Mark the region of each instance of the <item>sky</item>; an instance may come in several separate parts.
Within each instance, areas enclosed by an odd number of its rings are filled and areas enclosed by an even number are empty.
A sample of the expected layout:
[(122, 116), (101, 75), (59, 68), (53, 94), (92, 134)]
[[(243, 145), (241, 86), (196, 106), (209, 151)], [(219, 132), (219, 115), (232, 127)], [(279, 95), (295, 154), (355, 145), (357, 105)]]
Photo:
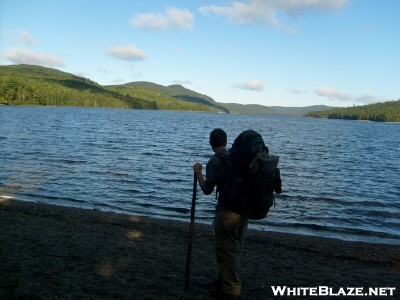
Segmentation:
[(111, 0), (0, 0), (0, 65), (33, 64), (57, 69), (90, 79), (102, 85), (112, 85), (138, 81), (148, 81), (163, 85), (180, 84), (187, 88), (211, 97), (218, 102), (294, 107), (317, 105), (340, 106), (345, 107), (400, 99), (400, 0), (238, 0), (234, 1), (212, 0)]

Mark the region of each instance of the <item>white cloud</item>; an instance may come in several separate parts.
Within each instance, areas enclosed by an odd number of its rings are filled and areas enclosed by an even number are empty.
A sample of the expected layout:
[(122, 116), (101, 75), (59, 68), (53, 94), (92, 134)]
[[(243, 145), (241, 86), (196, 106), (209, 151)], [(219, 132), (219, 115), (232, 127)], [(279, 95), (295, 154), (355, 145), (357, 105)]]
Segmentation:
[(37, 43), (36, 42), (34, 38), (28, 33), (26, 31), (20, 30), (19, 30), (16, 31), (18, 44), (19, 43), (21, 43), (30, 46), (32, 46)]
[(186, 9), (181, 9), (169, 7), (164, 13), (144, 13), (138, 14), (131, 19), (130, 23), (135, 27), (148, 30), (157, 30), (180, 29), (192, 29), (194, 21), (194, 15)]
[(281, 0), (273, 2), (277, 5), (277, 8), (289, 15), (298, 15), (302, 13), (313, 12), (331, 12), (339, 10), (347, 5), (351, 0)]
[(133, 45), (130, 45), (126, 46), (116, 46), (108, 48), (106, 52), (111, 56), (118, 59), (130, 61), (135, 61), (144, 60), (148, 57), (147, 56), (142, 50), (138, 48)]
[(308, 92), (307, 90), (295, 88), (291, 88), (290, 90), (289, 88), (289, 92), (293, 94), (307, 94)]
[(360, 96), (360, 95), (347, 94), (343, 93), (336, 89), (326, 86), (316, 89), (315, 93), (320, 96), (328, 98), (331, 100), (348, 102), (351, 101), (356, 102), (362, 104), (367, 104), (376, 103), (382, 100), (375, 96), (371, 95), (364, 95)]
[(243, 83), (234, 85), (234, 87), (247, 90), (259, 91), (263, 91), (264, 89), (264, 83), (260, 80), (251, 80)]
[(344, 94), (337, 90), (333, 88), (326, 86), (324, 86), (319, 88), (315, 91), (317, 95), (324, 97), (330, 98), (338, 100), (346, 101), (350, 99), (351, 97), (348, 95)]
[(51, 66), (49, 67), (56, 66), (60, 67), (65, 66), (64, 62), (56, 56), (45, 53), (41, 53), (19, 48), (14, 48), (16, 49), (11, 49), (7, 51), (4, 55), (4, 59), (12, 62), (18, 64), (29, 64), (38, 65)]
[(324, 86), (325, 87), (321, 87), (316, 90), (316, 93), (321, 96), (328, 97), (335, 97), (341, 95), (339, 91), (335, 89), (330, 87)]
[(276, 28), (283, 28), (278, 16), (283, 15), (294, 16), (313, 11), (328, 12), (338, 10), (344, 7), (350, 0), (250, 0), (248, 1), (233, 1), (229, 6), (222, 6), (212, 5), (200, 7), (200, 12), (207, 14), (215, 14), (224, 15), (231, 21), (235, 23), (244, 24), (257, 23), (269, 25)]
[(223, 15), (227, 16), (230, 21), (236, 23), (242, 24), (255, 23), (266, 23), (274, 27), (278, 27), (279, 23), (275, 11), (267, 1), (252, 1), (248, 4), (244, 4), (239, 2), (233, 2), (232, 5), (223, 7), (214, 5), (208, 6), (204, 6), (199, 9), (201, 13), (208, 14), (216, 14)]

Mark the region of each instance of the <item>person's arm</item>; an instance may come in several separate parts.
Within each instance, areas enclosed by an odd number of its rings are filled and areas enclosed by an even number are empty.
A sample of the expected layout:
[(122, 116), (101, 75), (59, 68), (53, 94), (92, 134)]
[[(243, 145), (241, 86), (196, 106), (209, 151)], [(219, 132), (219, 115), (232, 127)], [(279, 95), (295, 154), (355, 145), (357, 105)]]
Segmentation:
[(193, 169), (198, 179), (199, 184), (202, 190), (204, 190), (205, 182), (204, 175), (203, 177), (202, 170), (202, 165), (200, 163), (196, 163), (193, 167)]
[(196, 163), (193, 167), (193, 169), (197, 176), (199, 184), (204, 194), (208, 195), (212, 193), (215, 187), (216, 183), (216, 181), (214, 177), (215, 176), (215, 172), (211, 171), (214, 169), (210, 166), (213, 165), (213, 162), (209, 162), (207, 165), (206, 169), (206, 177), (205, 179), (202, 173), (202, 166), (200, 163)]

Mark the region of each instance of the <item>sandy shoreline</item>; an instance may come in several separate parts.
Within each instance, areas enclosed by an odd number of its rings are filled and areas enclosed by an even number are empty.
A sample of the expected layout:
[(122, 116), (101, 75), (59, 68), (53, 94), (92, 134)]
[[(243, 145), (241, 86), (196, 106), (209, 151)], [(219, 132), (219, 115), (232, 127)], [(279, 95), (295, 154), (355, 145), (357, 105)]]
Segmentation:
[[(216, 277), (216, 266), (213, 247), (213, 226), (196, 224), (190, 276), (190, 291), (184, 291), (184, 275), (187, 247), (188, 223), (139, 217), (96, 211), (0, 199), (0, 299), (15, 295), (20, 299), (210, 299), (205, 285)], [(349, 287), (395, 287), (394, 295), (400, 297), (400, 245), (372, 244), (277, 233), (250, 231), (246, 239), (242, 267), (243, 299), (265, 299), (272, 294), (271, 286), (309, 287), (326, 286), (334, 288)]]

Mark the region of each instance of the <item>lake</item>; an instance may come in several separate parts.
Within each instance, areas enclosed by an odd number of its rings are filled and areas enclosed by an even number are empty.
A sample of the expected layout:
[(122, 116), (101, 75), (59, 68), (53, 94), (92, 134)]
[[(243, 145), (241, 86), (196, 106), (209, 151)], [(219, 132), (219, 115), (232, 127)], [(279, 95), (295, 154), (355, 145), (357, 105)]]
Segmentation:
[[(276, 207), (272, 209), (265, 220), (250, 222), (250, 227), (260, 230), (277, 231), (373, 242), (400, 244), (400, 124), (361, 122), (354, 121), (188, 112), (128, 110), (66, 107), (18, 107), (0, 106), (0, 197), (53, 204), (178, 220), (189, 221), (192, 194), (193, 176), (192, 165), (196, 162), (206, 163), (213, 154), (208, 142), (210, 131), (218, 126), (228, 133), (228, 148), (232, 145), (234, 139), (242, 130), (253, 129), (261, 133), (272, 154), (280, 156), (280, 166), (284, 193), (276, 197)], [(212, 224), (215, 201), (215, 193), (209, 196), (197, 192), (196, 221)]]

